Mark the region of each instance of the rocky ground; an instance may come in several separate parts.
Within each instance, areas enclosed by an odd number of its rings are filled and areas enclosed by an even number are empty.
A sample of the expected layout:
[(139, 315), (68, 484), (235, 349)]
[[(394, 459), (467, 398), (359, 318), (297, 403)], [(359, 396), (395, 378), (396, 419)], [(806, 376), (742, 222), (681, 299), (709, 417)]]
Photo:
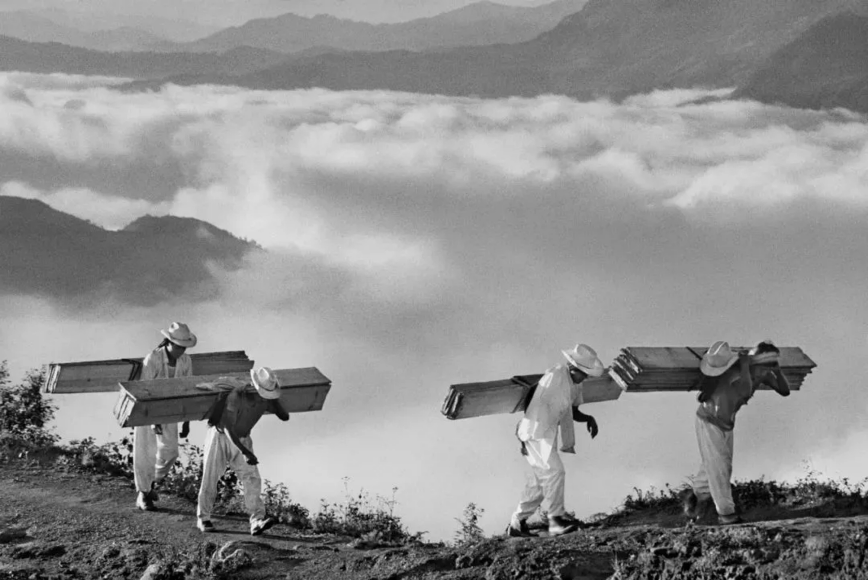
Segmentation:
[(189, 501), (163, 495), (158, 513), (136, 511), (131, 481), (127, 478), (67, 472), (35, 463), (0, 462), (0, 579), (146, 578), (331, 579), (463, 579), (730, 578), (868, 578), (868, 504), (860, 495), (817, 497), (814, 502), (792, 499), (746, 509), (747, 523), (724, 528), (708, 523), (688, 524), (675, 503), (659, 503), (602, 520), (577, 533), (557, 538), (521, 539), (490, 538), (462, 548), (427, 543), (394, 547), (337, 536), (312, 534), (281, 524), (259, 537), (250, 537), (246, 518), (233, 516), (215, 518), (216, 533), (205, 535), (195, 529), (195, 507)]

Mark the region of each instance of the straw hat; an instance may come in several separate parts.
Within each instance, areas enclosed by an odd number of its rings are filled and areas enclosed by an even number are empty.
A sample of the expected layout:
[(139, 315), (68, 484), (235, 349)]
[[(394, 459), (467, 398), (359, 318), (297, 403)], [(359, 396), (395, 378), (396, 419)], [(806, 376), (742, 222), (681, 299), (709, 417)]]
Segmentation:
[(592, 377), (599, 377), (603, 375), (604, 367), (597, 354), (592, 348), (584, 344), (578, 344), (571, 350), (562, 352), (568, 362), (588, 375)]
[(716, 341), (708, 350), (703, 357), (700, 363), (700, 370), (704, 375), (712, 377), (720, 376), (730, 368), (738, 359), (738, 354), (732, 351), (727, 341)]
[(250, 373), (253, 384), (260, 396), (266, 399), (278, 399), (280, 396), (280, 387), (276, 376), (270, 368), (266, 367), (261, 367), (257, 369), (251, 369)]
[(192, 333), (187, 325), (183, 323), (173, 322), (170, 326), (168, 330), (161, 330), (161, 334), (170, 341), (182, 347), (189, 348), (194, 347), (197, 343), (197, 337)]

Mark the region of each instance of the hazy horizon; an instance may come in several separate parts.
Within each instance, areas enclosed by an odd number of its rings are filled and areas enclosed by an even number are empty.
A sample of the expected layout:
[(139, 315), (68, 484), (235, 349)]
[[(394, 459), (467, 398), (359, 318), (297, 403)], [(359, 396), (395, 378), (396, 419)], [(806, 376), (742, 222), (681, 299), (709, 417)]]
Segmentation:
[[(77, 24), (95, 30), (114, 27), (115, 19), (132, 17), (187, 21), (210, 28), (212, 33), (220, 28), (240, 25), (252, 19), (272, 17), (288, 13), (293, 13), (309, 17), (319, 14), (326, 14), (355, 21), (377, 23), (393, 23), (422, 18), (457, 9), (481, 1), (477, 0), (351, 0), (247, 0), (240, 2), (233, 0), (154, 0), (144, 3), (131, 0), (88, 0), (71, 4), (65, 0), (0, 0), (0, 12), (23, 10), (31, 11), (58, 10), (74, 15), (91, 15), (91, 19)], [(493, 3), (511, 6), (528, 7), (543, 5), (556, 0), (487, 0)]]

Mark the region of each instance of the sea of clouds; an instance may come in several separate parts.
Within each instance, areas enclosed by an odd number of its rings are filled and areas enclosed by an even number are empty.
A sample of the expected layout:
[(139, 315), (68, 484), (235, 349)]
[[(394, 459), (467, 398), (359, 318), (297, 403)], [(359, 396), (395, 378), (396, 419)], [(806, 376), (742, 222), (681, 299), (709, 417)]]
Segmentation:
[[(581, 102), (561, 96), (489, 100), (375, 91), (251, 91), (227, 86), (167, 87), (158, 92), (126, 93), (112, 88), (118, 79), (3, 73), (0, 84), (0, 195), (31, 198), (114, 231), (145, 214), (194, 217), (261, 244), (267, 252), (251, 253), (243, 270), (212, 269), (220, 296), (201, 303), (179, 295), (157, 306), (137, 305), (133, 297), (113, 295), (95, 307), (71, 308), (72, 300), (8, 294), (0, 302), (0, 354), (18, 375), (43, 363), (142, 355), (159, 341), (158, 331), (174, 319), (187, 321), (200, 338), (200, 350), (245, 349), (258, 363), (278, 368), (316, 365), (335, 382), (323, 413), (295, 415), (287, 426), (266, 418), (253, 434), (266, 478), (285, 482), (304, 505), (342, 498), (343, 482), (385, 496), (397, 485), (398, 514), (434, 538), (450, 537), (468, 501), (486, 509), (482, 525), (498, 533), (518, 499), (524, 466), (512, 436), (516, 416), (447, 422), (438, 412), (449, 385), (542, 371), (560, 360), (560, 350), (582, 341), (595, 347), (606, 364), (626, 345), (701, 345), (720, 339), (743, 345), (767, 338), (802, 347), (819, 365), (802, 390), (786, 400), (762, 392), (740, 414), (736, 437), (736, 477), (798, 477), (806, 463), (833, 476), (867, 477), (862, 456), (867, 398), (861, 384), (868, 318), (865, 230), (868, 217), (868, 119), (847, 111), (809, 111), (727, 99), (728, 91), (680, 90), (638, 95), (622, 101)], [(678, 485), (698, 464), (692, 416), (696, 400), (689, 394), (625, 394), (616, 402), (586, 406), (602, 427), (597, 440), (581, 439), (576, 458), (567, 457), (568, 506), (581, 517), (612, 508), (634, 487)], [(58, 395), (58, 430), (65, 438), (122, 436), (111, 417), (112, 395)], [(201, 440), (204, 430), (195, 426), (191, 441)]]

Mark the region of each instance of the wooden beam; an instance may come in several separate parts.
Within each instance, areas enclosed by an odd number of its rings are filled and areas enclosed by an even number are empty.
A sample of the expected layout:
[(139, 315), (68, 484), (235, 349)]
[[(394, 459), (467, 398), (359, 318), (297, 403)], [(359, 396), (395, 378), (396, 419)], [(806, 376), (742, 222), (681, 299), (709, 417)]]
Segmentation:
[[(122, 427), (204, 420), (220, 392), (197, 385), (217, 381), (222, 377), (233, 377), (244, 382), (250, 382), (249, 374), (234, 373), (218, 375), (144, 381), (121, 382), (119, 396), (114, 409), (115, 416)], [(293, 413), (322, 410), (332, 382), (315, 368), (275, 370), (281, 388), (280, 401), (287, 412)], [(248, 385), (248, 390), (256, 390)]]
[[(609, 371), (609, 375), (624, 390), (630, 392), (682, 391), (690, 391), (696, 389), (702, 376), (699, 368), (700, 360), (709, 347), (629, 347), (622, 349)], [(816, 365), (799, 347), (781, 347), (780, 366), (793, 391), (801, 389), (806, 377)], [(748, 349), (744, 347), (732, 347), (733, 351)], [(764, 386), (760, 390), (770, 390), (771, 388)]]
[[(535, 387), (542, 374), (515, 376), (510, 379), (485, 382), (452, 385), (440, 411), (449, 419), (461, 419), (491, 415), (523, 412), (532, 397)], [(588, 378), (582, 383), (584, 403), (617, 400), (622, 391), (610, 376), (604, 374), (601, 378)]]
[[(44, 393), (88, 393), (117, 391), (119, 381), (134, 381), (140, 379), (143, 357), (123, 359), (48, 364)], [(253, 368), (253, 362), (249, 359), (244, 351), (228, 351), (224, 352), (199, 353), (190, 354), (194, 376), (215, 375), (247, 371)]]

